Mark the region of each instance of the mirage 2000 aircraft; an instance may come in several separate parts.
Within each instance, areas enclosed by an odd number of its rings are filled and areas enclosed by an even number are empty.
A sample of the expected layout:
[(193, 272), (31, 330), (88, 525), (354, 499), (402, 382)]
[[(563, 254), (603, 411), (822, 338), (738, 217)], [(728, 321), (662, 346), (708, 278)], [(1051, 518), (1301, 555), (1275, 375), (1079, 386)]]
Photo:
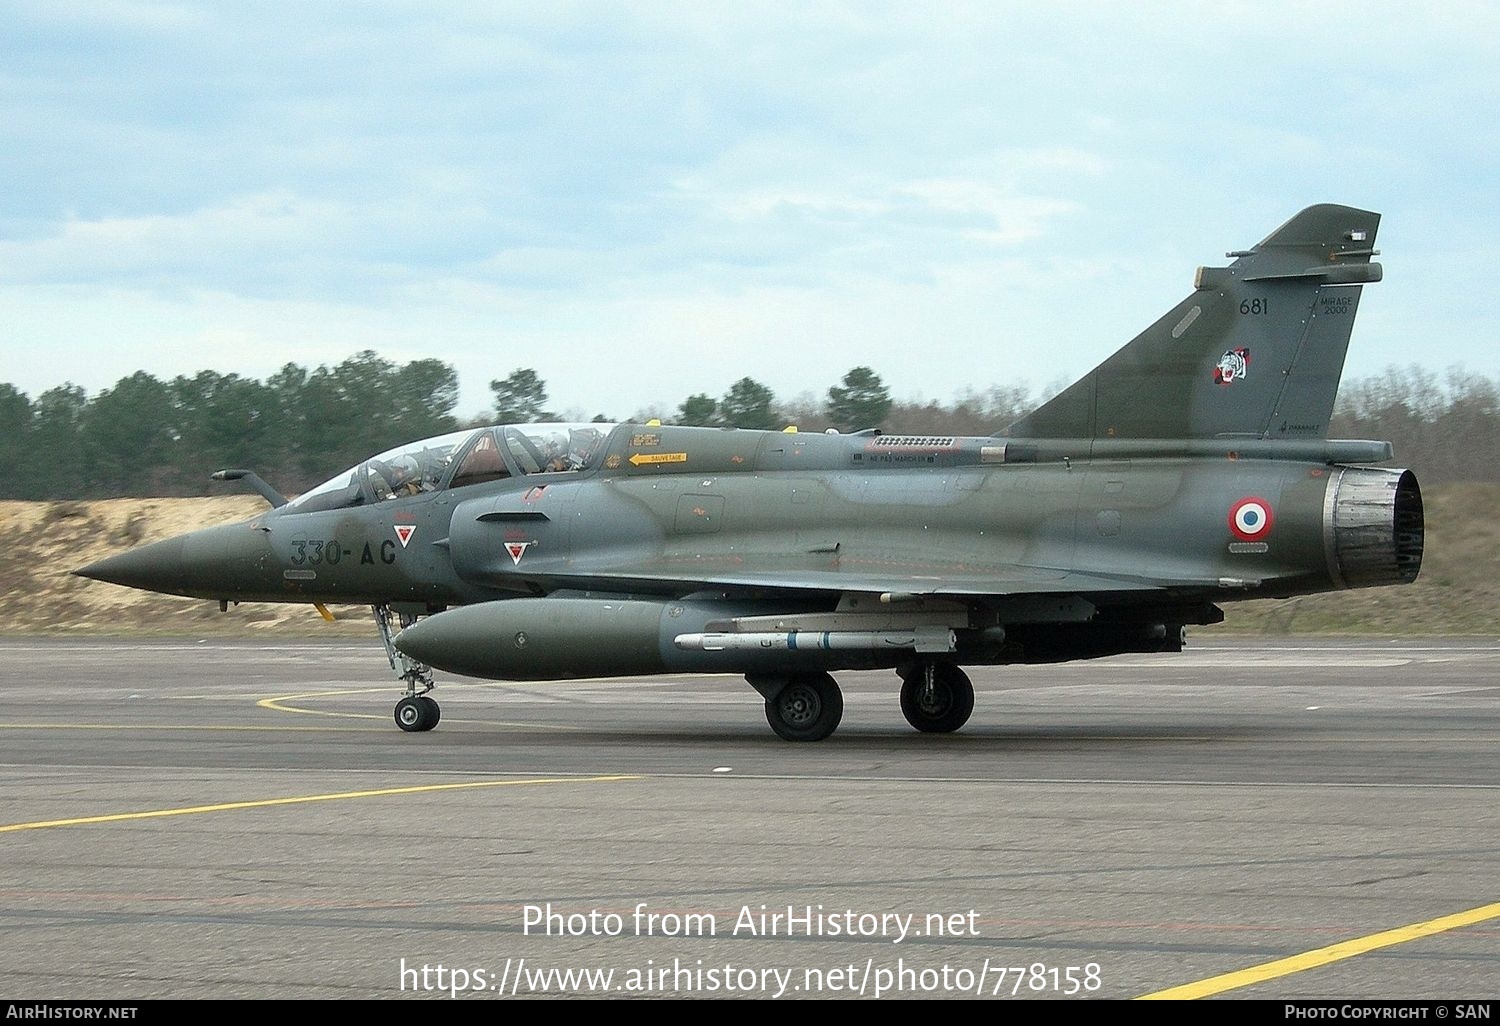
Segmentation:
[(1184, 626), (1221, 622), (1221, 603), (1413, 581), (1423, 554), (1423, 502), (1412, 472), (1366, 466), (1391, 459), (1390, 443), (1325, 438), (1363, 284), (1381, 280), (1374, 248), (1378, 214), (1324, 204), (1303, 211), (1224, 267), (1200, 267), (1190, 295), (1098, 367), (998, 436), (818, 434), (631, 424), (517, 424), (468, 430), (413, 443), (364, 461), (289, 502), (247, 470), (215, 474), (252, 483), (275, 507), (247, 522), (198, 531), (98, 561), (76, 573), (122, 585), (212, 600), (371, 604), (392, 667), (406, 686), (394, 715), (403, 731), (429, 731), (439, 720), (431, 669), (511, 681), (726, 671), (746, 675), (778, 736), (818, 741), (836, 730), (844, 703), (830, 670), (895, 668), (904, 716), (918, 731), (954, 732), (970, 718), (975, 696), (963, 665), (1037, 663), (1182, 649)]

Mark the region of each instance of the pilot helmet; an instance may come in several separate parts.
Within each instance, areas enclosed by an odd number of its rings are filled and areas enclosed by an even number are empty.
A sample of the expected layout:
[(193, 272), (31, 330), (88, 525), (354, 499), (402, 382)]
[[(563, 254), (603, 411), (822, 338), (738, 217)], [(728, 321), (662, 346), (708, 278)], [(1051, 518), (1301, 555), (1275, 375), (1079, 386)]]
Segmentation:
[(420, 473), (420, 465), (414, 456), (404, 455), (390, 461), (391, 472), (390, 481), (393, 487), (417, 479)]

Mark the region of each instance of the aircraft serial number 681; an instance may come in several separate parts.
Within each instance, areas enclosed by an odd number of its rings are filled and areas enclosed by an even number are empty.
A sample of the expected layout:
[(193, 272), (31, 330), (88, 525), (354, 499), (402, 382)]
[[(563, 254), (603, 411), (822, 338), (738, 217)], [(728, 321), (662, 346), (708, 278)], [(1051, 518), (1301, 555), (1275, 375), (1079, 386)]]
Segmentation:
[(1325, 438), (1362, 285), (1381, 280), (1373, 249), (1379, 215), (1333, 204), (1307, 208), (1226, 267), (1199, 268), (1191, 295), (1082, 379), (996, 437), (806, 434), (631, 424), (510, 424), (425, 439), (370, 459), (289, 502), (249, 471), (221, 471), (216, 478), (248, 480), (274, 507), (247, 523), (211, 528), (128, 551), (76, 571), (86, 577), (168, 593), (227, 601), (370, 603), (392, 667), (406, 685), (394, 717), (404, 731), (430, 730), (439, 720), (430, 667), (496, 680), (718, 672), (741, 673), (762, 696), (772, 729), (787, 740), (821, 740), (839, 725), (843, 702), (831, 670), (895, 668), (904, 716), (919, 731), (954, 732), (969, 719), (975, 697), (962, 665), (1057, 661), (1182, 649), (1184, 626), (1222, 621), (1221, 602), (1413, 581), (1422, 562), (1424, 506), (1412, 472), (1367, 466), (1391, 459), (1390, 443)]

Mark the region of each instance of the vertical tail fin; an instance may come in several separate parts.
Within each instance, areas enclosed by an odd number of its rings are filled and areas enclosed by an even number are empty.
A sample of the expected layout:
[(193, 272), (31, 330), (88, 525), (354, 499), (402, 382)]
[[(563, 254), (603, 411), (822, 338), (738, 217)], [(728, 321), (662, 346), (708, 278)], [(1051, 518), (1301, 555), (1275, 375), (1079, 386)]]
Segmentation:
[(1084, 377), (1004, 432), (1011, 437), (1064, 438), (1199, 438), (1237, 436), (1263, 438), (1325, 438), (1363, 285), (1381, 280), (1381, 265), (1372, 262), (1379, 214), (1326, 203), (1304, 209), (1251, 250), (1228, 254), (1236, 259), (1226, 268), (1199, 267), (1193, 294)]

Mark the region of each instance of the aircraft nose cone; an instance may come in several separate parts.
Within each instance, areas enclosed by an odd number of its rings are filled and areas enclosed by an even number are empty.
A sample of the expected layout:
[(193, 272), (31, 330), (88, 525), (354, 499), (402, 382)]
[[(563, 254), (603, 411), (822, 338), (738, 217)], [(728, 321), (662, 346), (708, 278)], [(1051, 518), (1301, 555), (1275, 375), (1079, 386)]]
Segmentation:
[(74, 575), (143, 590), (209, 599), (250, 598), (267, 593), (269, 547), (265, 534), (248, 523), (207, 528), (142, 546), (98, 561), (74, 571)]
[(138, 589), (163, 592), (180, 592), (184, 586), (185, 568), (183, 556), (184, 537), (176, 537), (136, 548), (92, 563), (72, 572), (77, 576)]

